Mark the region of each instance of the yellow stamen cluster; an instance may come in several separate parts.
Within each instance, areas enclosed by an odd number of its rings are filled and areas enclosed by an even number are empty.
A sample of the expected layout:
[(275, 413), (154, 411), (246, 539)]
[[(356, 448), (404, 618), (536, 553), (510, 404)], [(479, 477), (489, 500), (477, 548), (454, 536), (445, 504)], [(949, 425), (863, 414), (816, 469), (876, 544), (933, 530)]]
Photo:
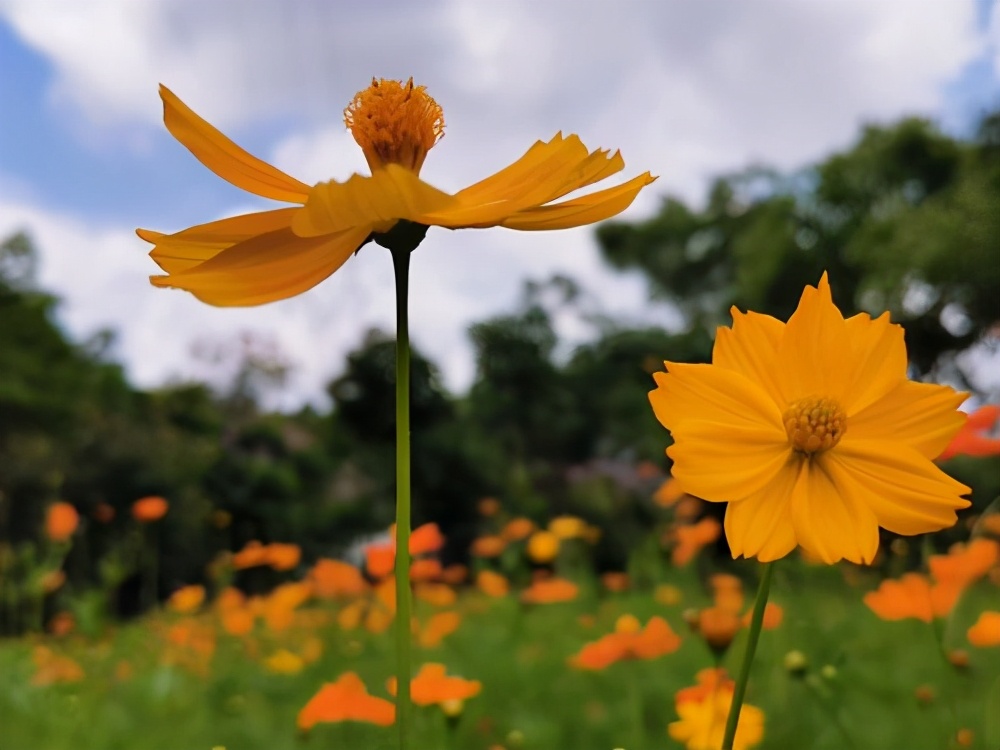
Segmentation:
[(428, 152), (444, 134), (443, 111), (433, 98), (426, 94), (425, 86), (414, 86), (412, 78), (405, 84), (398, 81), (373, 78), (371, 86), (357, 93), (344, 112), (345, 124), (363, 151), (370, 168), (374, 171), (390, 163), (394, 163), (418, 173)]
[(807, 454), (811, 454), (831, 448), (839, 442), (846, 428), (846, 416), (838, 403), (832, 399), (815, 396), (810, 396), (791, 403), (784, 413), (783, 420), (790, 443), (795, 450)]

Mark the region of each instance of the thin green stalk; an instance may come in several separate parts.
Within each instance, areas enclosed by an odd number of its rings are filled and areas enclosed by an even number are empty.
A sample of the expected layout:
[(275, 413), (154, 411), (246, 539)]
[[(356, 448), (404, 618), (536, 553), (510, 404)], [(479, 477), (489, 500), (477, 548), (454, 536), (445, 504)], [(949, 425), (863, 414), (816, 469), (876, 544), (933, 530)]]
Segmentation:
[(397, 313), (396, 354), (396, 551), (395, 574), (397, 608), (395, 626), (397, 653), (397, 722), (400, 750), (407, 750), (411, 720), (410, 682), (411, 666), (411, 595), (409, 577), (410, 564), (409, 547), (411, 516), (410, 477), (410, 417), (409, 408), (410, 386), (410, 353), (408, 329), (408, 285), (409, 249), (392, 250), (395, 281)]
[(754, 656), (762, 627), (764, 613), (768, 597), (773, 567), (773, 563), (766, 563), (762, 565), (763, 570), (757, 593), (746, 646), (726, 724), (722, 746), (722, 750), (732, 750), (738, 723)]

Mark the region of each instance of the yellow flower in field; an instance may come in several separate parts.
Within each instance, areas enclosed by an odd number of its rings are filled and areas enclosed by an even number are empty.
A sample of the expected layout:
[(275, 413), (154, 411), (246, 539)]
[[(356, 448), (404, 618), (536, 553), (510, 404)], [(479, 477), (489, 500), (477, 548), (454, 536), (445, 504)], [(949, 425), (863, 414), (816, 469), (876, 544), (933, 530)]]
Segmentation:
[(941, 471), (933, 462), (966, 419), (957, 409), (966, 395), (945, 387), (907, 380), (907, 360), (902, 328), (889, 322), (887, 313), (876, 319), (862, 313), (845, 320), (833, 302), (826, 273), (817, 287), (807, 287), (787, 325), (769, 316), (733, 309), (734, 327), (718, 329), (711, 365), (666, 363), (668, 372), (653, 375), (658, 386), (649, 396), (657, 417), (671, 432), (675, 443), (666, 451), (674, 462), (672, 473), (684, 491), (710, 501), (728, 501), (724, 527), (733, 554), (770, 561), (784, 556), (798, 546), (827, 564), (843, 559), (870, 564), (878, 547), (878, 527), (910, 536), (954, 525), (957, 511), (970, 503), (959, 496), (970, 490)]
[[(734, 693), (734, 684), (722, 669), (703, 669), (697, 675), (698, 685), (681, 689), (675, 696), (675, 707), (680, 720), (669, 723), (668, 732), (670, 737), (684, 744), (687, 750), (717, 750), (722, 745), (726, 721)], [(763, 739), (765, 718), (763, 711), (755, 706), (745, 704), (740, 707), (738, 723), (732, 750), (746, 750), (760, 743)]]
[(167, 274), (150, 278), (154, 286), (183, 288), (209, 304), (224, 306), (261, 304), (301, 294), (329, 276), (370, 239), (387, 245), (416, 247), (430, 225), (453, 229), (501, 226), (522, 230), (552, 230), (586, 225), (614, 216), (628, 207), (641, 189), (656, 179), (647, 172), (623, 184), (559, 203), (552, 202), (613, 175), (625, 166), (620, 154), (599, 150), (590, 153), (577, 136), (558, 134), (548, 142), (537, 141), (521, 158), (495, 174), (452, 195), (431, 186), (417, 176), (428, 152), (443, 135), (443, 111), (422, 86), (375, 78), (370, 87), (358, 93), (345, 111), (345, 123), (362, 149), (372, 172), (371, 176), (354, 175), (343, 183), (333, 180), (310, 187), (244, 151), (190, 109), (165, 87), (160, 88), (166, 128), (208, 168), (234, 185), (256, 195), (299, 205), (211, 222), (168, 235), (140, 228), (139, 237), (155, 245), (150, 255)]

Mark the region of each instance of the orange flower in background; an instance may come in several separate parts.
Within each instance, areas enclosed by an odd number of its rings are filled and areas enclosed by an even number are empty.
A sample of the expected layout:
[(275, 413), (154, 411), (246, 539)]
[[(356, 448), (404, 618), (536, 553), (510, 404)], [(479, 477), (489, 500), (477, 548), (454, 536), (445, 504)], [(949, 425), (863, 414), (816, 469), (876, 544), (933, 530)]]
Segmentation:
[(710, 575), (709, 584), (713, 592), (713, 598), (716, 606), (735, 612), (739, 612), (743, 608), (744, 600), (743, 587), (741, 579), (733, 575), (721, 573)]
[(439, 579), (443, 569), (439, 560), (426, 558), (412, 561), (410, 572), (410, 581), (421, 582), (433, 581)]
[(368, 585), (358, 568), (346, 562), (330, 559), (320, 558), (307, 575), (312, 584), (314, 593), (318, 598), (326, 599), (353, 598), (362, 594), (368, 589)]
[(543, 564), (551, 563), (558, 555), (561, 544), (558, 536), (554, 533), (550, 531), (540, 530), (532, 534), (527, 543), (526, 550), (527, 555), (534, 563)]
[(986, 574), (990, 569), (1000, 563), (1000, 542), (991, 539), (977, 538), (964, 545), (956, 545), (945, 555), (934, 555), (929, 558), (928, 565), (932, 576), (941, 583), (963, 589)]
[(649, 394), (655, 414), (675, 440), (668, 450), (674, 477), (684, 491), (712, 502), (728, 502), (724, 529), (733, 554), (768, 561), (783, 557), (799, 546), (828, 565), (842, 559), (870, 564), (878, 548), (879, 526), (904, 536), (932, 532), (955, 524), (956, 510), (970, 505), (961, 495), (970, 489), (946, 475), (933, 462), (966, 420), (957, 407), (966, 397), (951, 388), (908, 380), (902, 328), (889, 322), (888, 313), (874, 320), (864, 313), (845, 320), (833, 302), (826, 273), (816, 287), (807, 287), (787, 325), (769, 316), (732, 310), (733, 328), (719, 327), (710, 365), (666, 363), (668, 372), (653, 375), (658, 387)]
[(552, 203), (574, 191), (610, 177), (625, 167), (619, 153), (589, 152), (576, 135), (536, 143), (520, 159), (495, 174), (452, 195), (432, 187), (418, 176), (426, 154), (444, 134), (443, 111), (420, 85), (373, 78), (371, 86), (357, 94), (345, 111), (345, 123), (364, 153), (372, 176), (354, 175), (344, 183), (333, 180), (310, 187), (246, 152), (192, 111), (166, 87), (160, 86), (166, 129), (200, 161), (225, 181), (256, 195), (296, 205), (290, 207), (244, 215), (200, 225), (171, 235), (140, 229), (138, 235), (155, 246), (149, 255), (167, 274), (150, 277), (155, 286), (185, 289), (209, 304), (222, 306), (263, 304), (300, 294), (327, 278), (370, 239), (385, 242), (384, 235), (400, 225), (438, 226), (453, 229), (501, 226), (522, 230), (553, 230), (591, 224), (616, 215), (629, 206), (640, 190), (655, 179), (647, 172), (623, 184), (560, 203)]
[(524, 603), (542, 604), (568, 602), (576, 598), (579, 592), (579, 586), (567, 580), (559, 578), (548, 578), (533, 581), (531, 585), (522, 592), (521, 599)]
[[(437, 552), (441, 550), (445, 544), (446, 540), (436, 523), (426, 523), (412, 530), (409, 543), (410, 554), (415, 556)], [(395, 538), (394, 526), (390, 533)]]
[(967, 421), (940, 455), (937, 460), (947, 460), (958, 455), (977, 457), (1000, 455), (1000, 405), (990, 404), (981, 407), (970, 415)]
[(169, 510), (169, 504), (167, 500), (158, 496), (148, 496), (135, 501), (132, 506), (132, 514), (134, 519), (141, 523), (147, 523), (154, 522), (163, 518)]
[(490, 497), (485, 497), (478, 502), (477, 507), (479, 514), (485, 517), (493, 517), (498, 513), (501, 507), (499, 502), (496, 498)]
[(615, 593), (623, 592), (628, 590), (630, 586), (630, 580), (628, 574), (624, 572), (609, 571), (601, 575), (601, 580), (602, 584), (607, 591)]
[(267, 564), (277, 571), (286, 571), (294, 569), (299, 564), (301, 557), (301, 550), (298, 545), (289, 543), (273, 543), (267, 546)]
[(585, 521), (578, 517), (567, 515), (563, 515), (551, 519), (548, 525), (548, 530), (561, 540), (565, 541), (576, 538), (585, 538), (587, 534), (587, 525)]
[[(390, 540), (369, 545), (365, 549), (366, 569), (371, 576), (378, 579), (386, 577), (393, 571), (395, 564), (395, 524), (389, 528)], [(409, 546), (410, 555), (414, 556), (437, 552), (445, 545), (445, 539), (436, 523), (427, 523), (411, 531)]]
[(675, 526), (672, 531), (672, 535), (676, 543), (671, 554), (672, 563), (676, 566), (683, 566), (689, 563), (703, 547), (716, 541), (722, 532), (722, 526), (715, 518), (706, 517), (693, 524)]
[(972, 645), (980, 647), (1000, 646), (1000, 612), (994, 611), (983, 611), (976, 622), (967, 632), (967, 638)]
[(616, 662), (628, 659), (652, 659), (675, 652), (681, 644), (681, 638), (673, 631), (665, 620), (657, 616), (652, 617), (643, 628), (637, 618), (631, 615), (622, 615), (616, 622), (615, 631), (593, 642), (586, 644), (579, 653), (569, 659), (571, 665), (580, 669), (595, 670), (602, 670)]
[(391, 726), (395, 720), (395, 706), (388, 700), (370, 695), (361, 679), (353, 672), (345, 672), (334, 683), (326, 683), (308, 702), (297, 715), (297, 726), (305, 732), (321, 722), (359, 721), (384, 726)]
[(735, 636), (742, 626), (739, 616), (731, 610), (716, 606), (703, 609), (698, 612), (696, 624), (697, 631), (711, 648), (717, 650), (724, 650), (728, 648)]
[(73, 505), (61, 501), (51, 504), (46, 512), (45, 531), (48, 539), (57, 543), (65, 543), (70, 539), (77, 529), (79, 522), (79, 514)]
[(417, 641), (420, 646), (426, 649), (438, 647), (444, 638), (457, 630), (461, 623), (461, 615), (455, 611), (436, 613), (430, 617), (425, 627), (417, 630)]
[(440, 578), (441, 582), (450, 585), (458, 585), (464, 583), (468, 576), (468, 569), (465, 565), (459, 564), (452, 564), (445, 567), (441, 572)]
[(268, 547), (256, 540), (251, 540), (240, 550), (232, 555), (232, 561), (234, 570), (240, 570), (267, 565), (269, 560), (268, 553)]
[[(437, 663), (424, 663), (411, 681), (411, 699), (416, 705), (423, 706), (438, 705), (453, 701), (464, 701), (479, 694), (482, 686), (479, 680), (468, 680), (455, 676), (447, 676), (445, 665)], [(395, 696), (397, 687), (396, 678), (392, 677), (388, 681), (388, 691)]]
[[(724, 671), (711, 669), (699, 671), (697, 687), (681, 689), (675, 697), (675, 706), (679, 719), (668, 726), (668, 732), (671, 738), (684, 744), (687, 750), (718, 750), (722, 744), (726, 720), (734, 695), (734, 683), (726, 677)], [(764, 735), (764, 713), (758, 708), (748, 704), (742, 704), (732, 750), (747, 750), (761, 742)]]
[(506, 546), (506, 542), (499, 536), (489, 535), (476, 538), (470, 547), (470, 554), (475, 557), (486, 558), (488, 559), (498, 557), (502, 554)]
[(168, 601), (167, 605), (173, 612), (181, 614), (189, 614), (194, 612), (200, 608), (205, 600), (205, 588), (200, 585), (190, 585), (181, 588), (173, 592)]
[(31, 680), (31, 684), (41, 686), (77, 682), (83, 680), (85, 676), (84, 671), (80, 665), (70, 657), (56, 653), (47, 647), (39, 645), (34, 647), (33, 656), (35, 672)]
[(413, 591), (416, 598), (433, 606), (440, 607), (445, 607), (454, 605), (457, 599), (457, 594), (451, 587), (446, 584), (440, 583), (425, 583), (418, 584), (414, 587)]
[(946, 584), (932, 584), (926, 576), (913, 572), (904, 574), (899, 580), (884, 580), (877, 590), (864, 594), (863, 602), (881, 619), (892, 621), (913, 618), (929, 623), (936, 617), (944, 617), (951, 611), (961, 592), (957, 587)]
[(384, 578), (392, 573), (395, 565), (395, 547), (394, 543), (381, 543), (367, 546), (365, 549), (365, 566), (369, 575), (376, 579), (380, 579)]
[[(780, 626), (783, 621), (783, 609), (777, 604), (769, 601), (765, 606), (762, 622), (762, 629), (769, 630), (775, 629)], [(752, 619), (752, 609), (746, 611), (741, 619), (741, 623), (743, 627), (749, 627)]]
[(653, 496), (654, 502), (661, 507), (668, 508), (673, 506), (680, 499), (686, 495), (684, 491), (680, 489), (680, 486), (673, 477), (668, 477), (655, 492)]
[(536, 527), (534, 522), (527, 518), (521, 517), (517, 517), (509, 521), (503, 528), (500, 535), (506, 542), (515, 542), (520, 541), (528, 537), (535, 531)]
[(476, 580), (476, 584), (480, 591), (493, 598), (500, 598), (506, 596), (509, 591), (509, 582), (503, 575), (489, 570), (483, 570), (478, 573)]

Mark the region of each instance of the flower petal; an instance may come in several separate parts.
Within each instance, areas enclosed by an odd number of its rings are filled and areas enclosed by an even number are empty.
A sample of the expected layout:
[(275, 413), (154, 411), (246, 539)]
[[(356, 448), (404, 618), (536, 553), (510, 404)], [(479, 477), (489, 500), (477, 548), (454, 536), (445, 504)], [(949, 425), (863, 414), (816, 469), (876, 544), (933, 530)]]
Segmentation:
[(386, 232), (400, 219), (429, 225), (435, 222), (423, 220), (423, 215), (436, 211), (441, 211), (457, 205), (455, 198), (422, 181), (411, 171), (395, 164), (388, 164), (369, 177), (355, 174), (343, 183), (333, 180), (317, 184), (310, 191), (304, 209), (296, 215), (292, 223), (292, 230), (300, 237), (314, 237), (342, 232), (355, 227), (366, 226), (377, 232)]
[(188, 107), (166, 87), (160, 85), (160, 95), (164, 105), (164, 122), (170, 133), (200, 161), (221, 178), (242, 189), (257, 195), (287, 202), (304, 203), (308, 195), (309, 186), (291, 177), (280, 170), (253, 156), (238, 146)]
[(789, 401), (811, 396), (832, 398), (844, 406), (843, 397), (855, 363), (847, 353), (852, 351), (847, 326), (840, 312), (833, 303), (827, 277), (825, 272), (816, 289), (808, 286), (804, 289), (798, 306), (786, 325), (778, 350), (776, 371), (785, 397)]
[(337, 234), (311, 238), (300, 238), (287, 228), (259, 235), (227, 248), (208, 260), (183, 272), (150, 278), (155, 286), (185, 289), (206, 303), (221, 306), (243, 306), (256, 305), (287, 298), (308, 290), (336, 271), (365, 240), (370, 230), (365, 226)]
[(666, 362), (668, 373), (658, 372), (653, 376), (658, 388), (648, 393), (654, 412), (663, 425), (674, 432), (685, 422), (714, 422), (734, 426), (764, 428), (771, 431), (775, 441), (787, 444), (787, 436), (780, 411), (775, 403), (761, 387), (737, 372), (705, 364), (687, 364)]
[(968, 396), (946, 386), (903, 380), (891, 390), (859, 412), (848, 417), (847, 428), (843, 440), (855, 439), (897, 441), (904, 443), (929, 459), (937, 458), (945, 449), (955, 434), (961, 429), (966, 417), (957, 408)]
[(542, 206), (521, 210), (501, 222), (502, 227), (519, 230), (552, 230), (569, 228), (599, 222), (614, 216), (628, 208), (642, 188), (652, 183), (656, 178), (646, 172), (621, 185), (603, 190), (561, 203), (548, 206)]
[(785, 399), (777, 373), (776, 360), (778, 347), (785, 327), (784, 323), (770, 316), (749, 311), (745, 315), (733, 306), (731, 313), (733, 320), (732, 328), (718, 327), (712, 358), (713, 365), (736, 371), (762, 387), (776, 403), (783, 403)]
[(672, 475), (685, 492), (706, 500), (718, 502), (735, 501), (748, 497), (773, 482), (788, 461), (791, 450), (786, 440), (775, 441), (773, 431), (765, 427), (747, 427), (708, 422), (690, 422), (671, 432), (675, 441), (666, 452), (673, 462)]
[(155, 245), (149, 256), (167, 273), (178, 273), (192, 268), (213, 257), (223, 250), (258, 235), (289, 227), (294, 213), (302, 209), (294, 208), (285, 208), (272, 211), (260, 212), (232, 217), (191, 227), (171, 235), (140, 229), (136, 233), (143, 239)]
[(877, 551), (879, 539), (878, 532), (879, 524), (873, 512), (859, 495), (855, 485), (841, 482), (841, 474), (831, 475), (827, 465), (827, 453), (815, 455), (809, 460), (803, 462), (791, 498), (791, 518), (799, 544), (809, 553), (828, 564), (832, 564), (844, 559), (857, 563), (871, 563)]
[(910, 535), (934, 531), (951, 526), (956, 522), (956, 509), (967, 507), (971, 503), (959, 496), (971, 490), (950, 477), (923, 455), (910, 446), (885, 440), (870, 440), (850, 439), (846, 436), (834, 449), (823, 455), (823, 465), (839, 488), (844, 488), (850, 496), (858, 499), (871, 509), (879, 525), (895, 533)]
[(793, 488), (798, 477), (799, 457), (790, 452), (786, 463), (770, 482), (751, 495), (727, 506), (725, 517), (725, 533), (733, 556), (756, 557), (762, 562), (772, 561), (785, 556), (795, 548), (797, 542), (789, 511)]
[(852, 371), (841, 404), (848, 416), (862, 410), (896, 387), (900, 382), (905, 380), (908, 363), (902, 327), (891, 323), (888, 312), (873, 320), (866, 312), (846, 319), (846, 327), (853, 350)]

